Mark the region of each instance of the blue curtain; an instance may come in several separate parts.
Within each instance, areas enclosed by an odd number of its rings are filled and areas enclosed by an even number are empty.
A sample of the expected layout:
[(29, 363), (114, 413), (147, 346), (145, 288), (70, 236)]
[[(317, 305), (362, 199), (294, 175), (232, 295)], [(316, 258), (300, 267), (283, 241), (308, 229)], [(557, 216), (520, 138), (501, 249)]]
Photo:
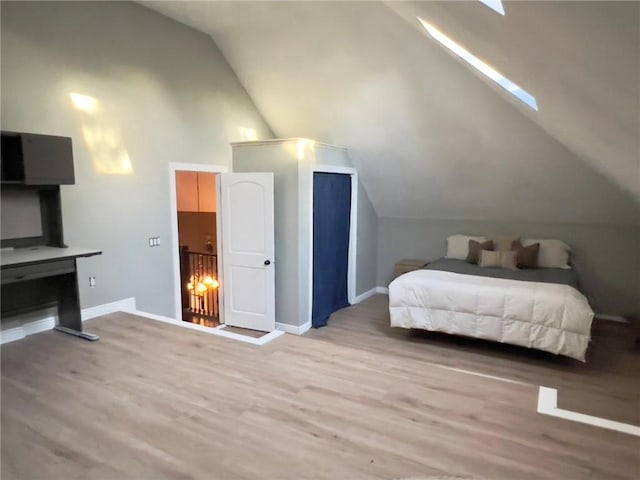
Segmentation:
[(314, 173), (313, 186), (313, 281), (312, 326), (316, 328), (326, 325), (331, 314), (339, 309), (349, 306), (347, 291), (348, 257), (351, 201), (351, 176), (344, 174), (322, 173)]

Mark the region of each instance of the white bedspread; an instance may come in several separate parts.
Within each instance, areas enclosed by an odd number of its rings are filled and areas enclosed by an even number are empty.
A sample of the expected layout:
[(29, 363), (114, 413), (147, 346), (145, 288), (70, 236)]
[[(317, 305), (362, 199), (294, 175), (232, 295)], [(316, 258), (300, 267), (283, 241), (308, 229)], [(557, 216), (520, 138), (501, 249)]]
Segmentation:
[(519, 281), (460, 274), (433, 270), (418, 270), (400, 276), (389, 285), (389, 306), (392, 327), (415, 328), (487, 339), (546, 351), (575, 358), (584, 362), (589, 341), (593, 313), (586, 298), (576, 289), (566, 285)]

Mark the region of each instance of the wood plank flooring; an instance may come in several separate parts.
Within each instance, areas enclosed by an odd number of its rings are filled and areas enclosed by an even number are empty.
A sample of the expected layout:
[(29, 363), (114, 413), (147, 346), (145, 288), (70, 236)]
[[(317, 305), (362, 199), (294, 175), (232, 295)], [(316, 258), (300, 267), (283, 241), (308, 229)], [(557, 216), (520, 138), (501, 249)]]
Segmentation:
[(309, 332), (311, 338), (362, 350), (395, 356), (400, 355), (410, 360), (419, 360), (441, 365), (559, 389), (559, 407), (640, 426), (640, 346), (634, 343), (634, 334), (630, 325), (607, 321), (595, 321), (592, 331), (592, 342), (588, 350), (586, 363), (540, 351), (486, 341), (431, 332), (393, 328), (389, 327), (388, 301), (386, 296), (378, 295), (363, 304), (337, 312), (331, 318), (330, 327)]
[[(86, 342), (52, 331), (2, 346), (1, 473), (3, 480), (112, 479), (388, 479), (435, 475), (464, 475), (482, 479), (637, 479), (640, 472), (640, 438), (536, 414), (537, 385), (560, 387), (561, 408), (563, 393), (573, 387), (576, 399), (566, 392), (566, 401), (583, 401), (586, 395), (594, 406), (612, 401), (620, 409), (632, 408), (633, 385), (620, 385), (635, 376), (628, 370), (638, 366), (638, 356), (628, 352), (618, 353), (606, 362), (606, 342), (623, 342), (607, 329), (595, 339), (594, 362), (583, 365), (518, 349), (392, 330), (385, 323), (386, 297), (378, 296), (333, 315), (329, 326), (301, 337), (286, 335), (259, 347), (126, 314), (114, 314), (87, 322), (87, 328), (101, 336), (100, 342)], [(508, 383), (449, 370), (447, 366), (515, 379), (523, 383)]]

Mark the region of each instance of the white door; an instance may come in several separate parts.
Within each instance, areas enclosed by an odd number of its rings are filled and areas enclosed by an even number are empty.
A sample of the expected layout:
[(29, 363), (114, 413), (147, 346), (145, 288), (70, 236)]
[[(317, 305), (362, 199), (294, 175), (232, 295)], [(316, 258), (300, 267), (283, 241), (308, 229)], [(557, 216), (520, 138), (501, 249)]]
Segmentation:
[(223, 296), (224, 321), (226, 325), (270, 332), (275, 329), (275, 318), (274, 295), (275, 288), (274, 263), (274, 230), (273, 173), (224, 173), (219, 176), (220, 180), (221, 196), (219, 208), (222, 232)]

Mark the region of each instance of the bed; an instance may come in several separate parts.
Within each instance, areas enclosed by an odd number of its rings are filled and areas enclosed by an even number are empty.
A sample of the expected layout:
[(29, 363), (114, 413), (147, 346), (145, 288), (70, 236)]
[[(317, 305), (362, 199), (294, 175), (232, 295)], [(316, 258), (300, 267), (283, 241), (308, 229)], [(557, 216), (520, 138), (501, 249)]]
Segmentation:
[(594, 315), (586, 298), (580, 291), (577, 275), (572, 269), (552, 268), (509, 270), (502, 268), (485, 268), (457, 259), (444, 258), (428, 264), (422, 269), (407, 273), (395, 279), (389, 286), (389, 308), (392, 327), (411, 328), (449, 333), (502, 342), (545, 351), (574, 358), (583, 361), (589, 344), (592, 319)]

